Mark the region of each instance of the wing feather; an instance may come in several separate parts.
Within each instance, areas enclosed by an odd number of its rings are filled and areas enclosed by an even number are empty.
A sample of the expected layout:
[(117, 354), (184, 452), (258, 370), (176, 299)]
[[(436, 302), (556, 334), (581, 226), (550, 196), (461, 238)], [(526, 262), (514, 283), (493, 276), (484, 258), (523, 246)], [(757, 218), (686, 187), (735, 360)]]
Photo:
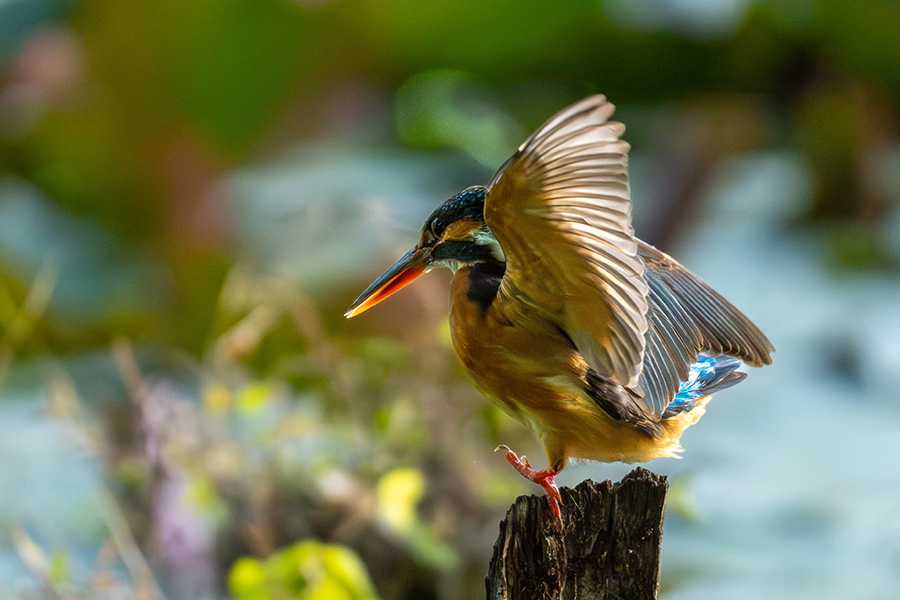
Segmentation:
[(770, 365), (773, 347), (767, 338), (747, 317), (695, 275), (666, 255), (648, 244), (640, 242), (640, 253), (646, 265), (645, 276), (649, 284), (648, 339), (641, 379), (646, 392), (645, 401), (654, 414), (661, 414), (676, 395), (682, 382), (688, 379), (691, 365), (695, 363), (700, 353), (735, 357), (753, 366)]
[(628, 144), (620, 139), (625, 126), (608, 120), (615, 108), (602, 96), (592, 96), (561, 111), (538, 129), (492, 179), (485, 201), (485, 220), (504, 250), (508, 262), (500, 292), (538, 308), (571, 338), (590, 367), (606, 378), (631, 389), (638, 398), (643, 394), (640, 381), (646, 343), (648, 286), (632, 227), (627, 170)]
[(491, 179), (485, 202), (485, 221), (503, 248), (507, 262), (499, 293), (538, 311), (567, 334), (590, 367), (602, 376), (627, 388), (636, 406), (649, 418), (659, 419), (680, 388), (700, 354), (732, 356), (757, 367), (771, 362), (772, 344), (742, 313), (679, 263), (633, 236), (627, 169), (628, 144), (620, 139), (625, 126), (608, 120), (615, 109), (603, 96), (593, 96), (564, 109), (539, 128)]

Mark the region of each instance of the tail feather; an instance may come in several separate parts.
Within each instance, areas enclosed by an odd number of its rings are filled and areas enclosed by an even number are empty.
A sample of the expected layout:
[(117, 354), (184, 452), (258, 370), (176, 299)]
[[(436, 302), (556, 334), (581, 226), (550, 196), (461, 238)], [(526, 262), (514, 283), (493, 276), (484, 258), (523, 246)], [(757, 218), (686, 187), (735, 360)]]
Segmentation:
[(701, 353), (695, 363), (690, 367), (689, 378), (681, 384), (680, 389), (666, 409), (662, 417), (667, 418), (684, 411), (690, 411), (694, 406), (696, 400), (737, 384), (745, 378), (748, 374), (735, 370), (742, 365), (741, 360), (726, 356), (709, 356)]

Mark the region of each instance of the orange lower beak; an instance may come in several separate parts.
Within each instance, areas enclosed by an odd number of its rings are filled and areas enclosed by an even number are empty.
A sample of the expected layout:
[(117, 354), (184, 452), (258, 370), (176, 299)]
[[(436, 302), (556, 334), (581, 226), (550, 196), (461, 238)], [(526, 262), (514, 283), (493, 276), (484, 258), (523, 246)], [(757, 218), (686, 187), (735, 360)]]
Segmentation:
[(347, 311), (344, 316), (350, 318), (361, 313), (382, 301), (427, 272), (431, 251), (426, 248), (414, 248), (407, 253), (390, 268), (370, 285), (356, 300)]

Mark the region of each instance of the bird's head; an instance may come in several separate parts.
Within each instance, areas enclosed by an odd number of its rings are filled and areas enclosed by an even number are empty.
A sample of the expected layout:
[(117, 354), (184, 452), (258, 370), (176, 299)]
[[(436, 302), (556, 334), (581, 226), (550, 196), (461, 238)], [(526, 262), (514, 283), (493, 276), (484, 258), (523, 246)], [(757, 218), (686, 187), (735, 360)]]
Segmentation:
[(487, 226), (484, 220), (485, 187), (476, 186), (468, 188), (445, 202), (430, 215), (422, 230), (418, 244), (371, 284), (357, 299), (344, 315), (350, 318), (372, 307), (427, 272), (437, 267), (445, 266), (455, 271), (461, 267), (481, 262), (492, 262), (502, 266), (506, 261), (499, 243)]

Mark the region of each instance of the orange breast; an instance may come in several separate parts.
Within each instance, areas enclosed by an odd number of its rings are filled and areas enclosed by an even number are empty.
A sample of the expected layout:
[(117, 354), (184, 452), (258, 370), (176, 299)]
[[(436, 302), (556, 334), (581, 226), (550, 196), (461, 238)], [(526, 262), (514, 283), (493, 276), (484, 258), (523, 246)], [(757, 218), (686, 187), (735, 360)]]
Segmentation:
[(570, 387), (577, 384), (580, 376), (577, 366), (577, 354), (568, 339), (544, 320), (528, 314), (517, 302), (493, 302), (485, 309), (468, 297), (469, 285), (469, 268), (462, 268), (455, 275), (451, 288), (451, 308), (450, 325), (454, 346), (461, 361), (479, 389), (493, 402), (512, 416), (530, 425), (529, 415), (563, 394), (559, 384), (565, 382)]

